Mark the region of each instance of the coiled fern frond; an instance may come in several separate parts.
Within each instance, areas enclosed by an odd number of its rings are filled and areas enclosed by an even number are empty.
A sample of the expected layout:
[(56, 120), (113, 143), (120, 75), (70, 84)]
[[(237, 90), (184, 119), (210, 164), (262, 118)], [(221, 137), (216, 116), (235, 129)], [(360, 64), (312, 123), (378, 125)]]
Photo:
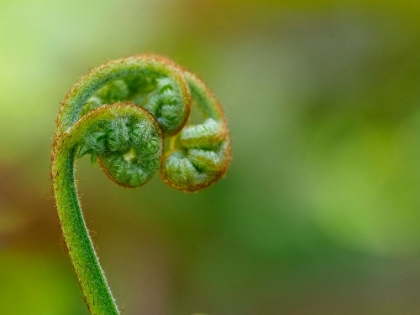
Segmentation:
[[(198, 191), (211, 185), (225, 174), (231, 159), (230, 139), (223, 111), (215, 96), (198, 77), (164, 57), (152, 55), (142, 55), (108, 62), (92, 70), (75, 84), (66, 97), (60, 109), (51, 158), (51, 173), (54, 194), (60, 222), (69, 253), (86, 301), (91, 313), (97, 315), (120, 314), (101, 268), (83, 218), (75, 184), (74, 165), (76, 159), (90, 153), (92, 162), (98, 162), (108, 177), (117, 184), (126, 187), (136, 187), (145, 184), (158, 170), (165, 183), (174, 188), (189, 192)], [(195, 125), (187, 125), (192, 103), (202, 112), (203, 122)], [(165, 153), (164, 144), (166, 138), (170, 138), (170, 147)]]

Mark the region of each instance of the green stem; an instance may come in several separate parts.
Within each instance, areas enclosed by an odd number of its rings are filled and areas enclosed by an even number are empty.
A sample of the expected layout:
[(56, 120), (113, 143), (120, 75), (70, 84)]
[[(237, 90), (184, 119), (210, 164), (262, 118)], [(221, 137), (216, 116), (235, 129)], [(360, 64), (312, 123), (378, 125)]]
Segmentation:
[(60, 152), (53, 160), (52, 169), (55, 174), (55, 179), (53, 187), (57, 206), (58, 214), (64, 236), (69, 252), (73, 266), (78, 278), (88, 306), (92, 315), (114, 315), (119, 314), (116, 304), (106, 280), (95, 251), (84, 220), (77, 195), (74, 173), (75, 154), (74, 149)]

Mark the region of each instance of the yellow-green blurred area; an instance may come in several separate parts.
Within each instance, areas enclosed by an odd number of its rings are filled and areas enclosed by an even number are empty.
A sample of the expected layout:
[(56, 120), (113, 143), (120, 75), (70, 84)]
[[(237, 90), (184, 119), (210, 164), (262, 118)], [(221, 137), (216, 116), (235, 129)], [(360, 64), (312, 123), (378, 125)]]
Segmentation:
[(113, 185), (86, 157), (77, 162), (77, 178), (86, 220), (111, 287), (124, 315), (153, 315), (206, 313), (214, 315), (341, 314), (418, 314), (420, 309), (420, 149), (418, 139), (420, 131), (420, 1), (251, 0), (187, 1), (128, 0), (108, 1), (0, 0), (0, 315), (84, 315), (88, 314), (62, 238), (51, 193), (49, 173), (50, 151), (59, 104), (67, 92), (82, 74), (108, 60), (148, 52), (166, 55), (203, 78), (214, 91), (225, 109), (232, 137), (233, 160), (226, 177), (212, 187), (197, 194), (186, 194), (167, 187), (158, 176), (142, 188), (129, 190)]

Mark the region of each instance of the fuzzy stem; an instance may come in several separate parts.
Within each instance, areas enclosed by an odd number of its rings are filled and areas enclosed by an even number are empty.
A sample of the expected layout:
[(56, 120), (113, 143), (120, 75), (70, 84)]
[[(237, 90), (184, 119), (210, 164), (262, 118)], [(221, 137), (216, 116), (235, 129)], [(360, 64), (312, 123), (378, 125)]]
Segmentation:
[(52, 165), (52, 170), (55, 177), (53, 188), (57, 206), (58, 214), (66, 244), (68, 248), (72, 263), (90, 311), (92, 315), (115, 315), (119, 314), (116, 304), (106, 280), (95, 251), (84, 220), (77, 193), (74, 175), (74, 167), (75, 155), (74, 150), (69, 150), (61, 151), (53, 158)]

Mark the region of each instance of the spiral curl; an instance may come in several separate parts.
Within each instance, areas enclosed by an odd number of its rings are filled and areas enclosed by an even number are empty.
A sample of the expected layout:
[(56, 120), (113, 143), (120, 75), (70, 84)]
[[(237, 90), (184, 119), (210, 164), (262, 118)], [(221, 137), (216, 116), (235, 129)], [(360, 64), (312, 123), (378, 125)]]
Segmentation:
[[(230, 141), (226, 121), (220, 105), (208, 87), (197, 77), (166, 58), (152, 55), (143, 55), (112, 61), (93, 69), (76, 83), (67, 95), (60, 109), (51, 158), (51, 174), (57, 210), (65, 241), (87, 305), (92, 315), (116, 315), (120, 314), (101, 267), (83, 217), (74, 176), (74, 165), (77, 158), (90, 154), (93, 163), (98, 163), (109, 178), (120, 186), (135, 187), (145, 184), (159, 170), (165, 183), (177, 189), (190, 192), (197, 191), (209, 186), (224, 175), (231, 160)], [(185, 126), (188, 120), (191, 104), (197, 106), (204, 118), (201, 124)], [(165, 138), (170, 138), (170, 149), (164, 154)]]
[[(153, 55), (142, 55), (108, 62), (92, 70), (78, 81), (67, 95), (62, 105), (57, 123), (56, 144), (71, 133), (77, 134), (77, 158), (90, 153), (93, 162), (97, 161), (110, 179), (119, 185), (127, 187), (136, 187), (145, 184), (159, 168), (161, 176), (166, 184), (177, 189), (190, 192), (200, 190), (209, 186), (224, 175), (231, 160), (230, 141), (225, 118), (221, 106), (209, 88), (195, 75), (183, 69), (167, 58)], [(140, 110), (145, 110), (153, 115), (143, 115), (146, 120), (156, 120), (162, 132), (148, 129), (153, 124), (135, 120), (114, 110), (114, 116), (107, 121), (90, 118), (96, 122), (83, 133), (76, 132), (86, 116), (95, 117), (101, 114), (104, 106), (108, 110), (129, 106), (133, 104)], [(191, 108), (191, 103), (196, 104), (204, 118), (204, 122), (197, 125), (186, 126)], [(163, 138), (176, 138), (168, 153), (163, 154)]]

